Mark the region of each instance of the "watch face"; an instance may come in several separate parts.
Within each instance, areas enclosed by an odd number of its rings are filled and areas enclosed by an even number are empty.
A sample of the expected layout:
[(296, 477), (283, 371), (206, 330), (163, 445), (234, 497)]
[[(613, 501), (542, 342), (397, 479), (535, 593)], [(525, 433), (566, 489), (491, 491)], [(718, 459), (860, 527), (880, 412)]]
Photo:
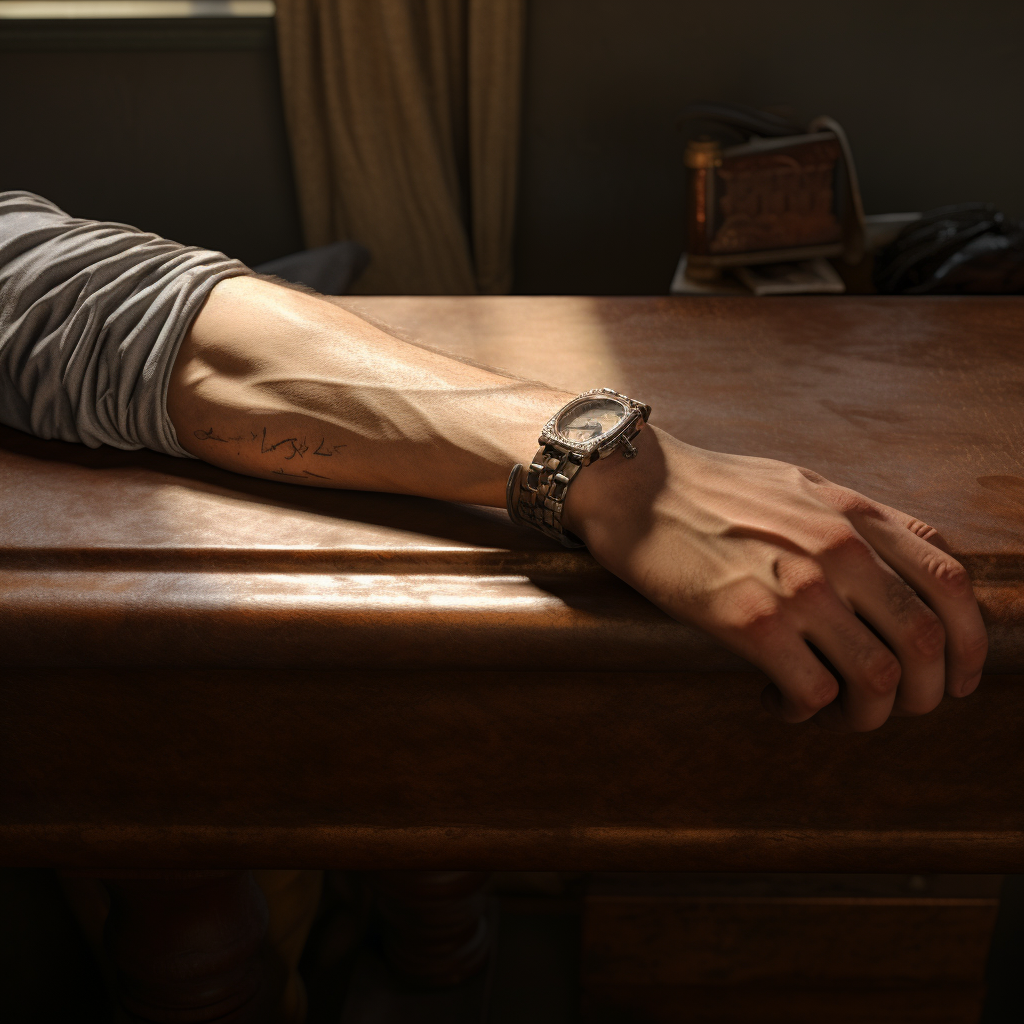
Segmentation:
[(586, 400), (566, 410), (557, 421), (556, 430), (561, 436), (570, 441), (578, 443), (590, 441), (614, 429), (628, 415), (625, 406), (612, 398), (595, 397)]

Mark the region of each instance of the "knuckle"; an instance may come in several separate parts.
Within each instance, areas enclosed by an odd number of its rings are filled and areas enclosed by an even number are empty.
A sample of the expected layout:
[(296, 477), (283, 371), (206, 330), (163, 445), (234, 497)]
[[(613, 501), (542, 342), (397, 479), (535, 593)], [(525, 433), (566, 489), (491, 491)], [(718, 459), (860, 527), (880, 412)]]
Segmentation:
[(755, 610), (747, 611), (742, 617), (739, 625), (740, 631), (755, 639), (774, 633), (782, 627), (783, 617), (781, 609), (777, 604), (759, 611)]
[(805, 703), (810, 715), (815, 713), (831, 703), (838, 694), (838, 683), (829, 675), (822, 675), (814, 680), (808, 688), (805, 699)]
[(886, 697), (893, 693), (897, 688), (901, 679), (902, 671), (899, 661), (888, 650), (882, 650), (871, 657), (865, 666), (862, 683), (873, 696)]
[(767, 588), (759, 586), (749, 586), (736, 590), (729, 595), (720, 613), (722, 618), (727, 625), (741, 633), (757, 638), (773, 632), (780, 627), (783, 617), (783, 610), (777, 598)]
[(793, 560), (779, 561), (776, 565), (775, 574), (779, 581), (786, 597), (794, 599), (817, 599), (830, 589), (826, 574), (814, 560), (802, 558)]
[(791, 597), (805, 603), (818, 604), (832, 591), (831, 585), (823, 575), (803, 579), (792, 589)]
[(787, 722), (794, 723), (804, 722), (812, 717), (835, 700), (839, 691), (837, 682), (828, 674), (824, 672), (806, 682), (789, 694), (783, 709), (783, 716)]
[(989, 642), (987, 632), (983, 629), (980, 630), (971, 630), (961, 641), (960, 645), (962, 654), (973, 661), (977, 661), (980, 664), (984, 662), (988, 652)]
[(842, 521), (833, 524), (825, 530), (821, 538), (821, 546), (822, 554), (844, 557), (861, 557), (869, 553), (869, 548), (866, 542), (848, 522)]
[(859, 516), (878, 519), (883, 517), (881, 507), (873, 500), (858, 492), (848, 488), (837, 488), (835, 506), (846, 515)]
[(795, 473), (796, 477), (814, 484), (819, 484), (823, 485), (828, 483), (827, 479), (816, 472), (807, 468), (798, 466), (791, 467)]
[(936, 615), (929, 611), (925, 611), (916, 618), (909, 626), (907, 639), (914, 652), (926, 660), (931, 661), (942, 657), (945, 647), (946, 636), (944, 627)]
[(973, 594), (972, 584), (969, 575), (966, 570), (960, 563), (936, 550), (934, 555), (930, 554), (925, 563), (925, 567), (930, 577), (949, 595), (955, 597), (963, 597)]
[(936, 540), (941, 541), (941, 536), (935, 528), (915, 518), (911, 518), (906, 524), (906, 528), (912, 533), (922, 539), (930, 542)]

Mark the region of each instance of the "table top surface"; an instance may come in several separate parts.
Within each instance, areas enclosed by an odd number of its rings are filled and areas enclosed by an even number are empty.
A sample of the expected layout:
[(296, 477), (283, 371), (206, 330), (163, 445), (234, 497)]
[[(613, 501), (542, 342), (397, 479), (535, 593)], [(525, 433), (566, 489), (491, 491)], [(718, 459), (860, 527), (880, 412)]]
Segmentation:
[[(333, 300), (390, 326), (400, 337), (577, 391), (604, 385), (650, 402), (653, 422), (691, 443), (711, 449), (776, 458), (804, 465), (934, 525), (971, 572), (993, 630), (992, 667), (1012, 668), (1024, 663), (1020, 634), (1024, 580), (1024, 298), (784, 298), (761, 300), (720, 298), (376, 297)], [(388, 614), (457, 615), (466, 609), (463, 664), (495, 663), (478, 613), (518, 620), (522, 630), (590, 628), (593, 663), (658, 664), (683, 652), (719, 666), (737, 663), (708, 639), (669, 620), (597, 568), (586, 554), (560, 551), (542, 537), (513, 528), (502, 512), (399, 496), (308, 489), (246, 478), (193, 461), (37, 440), (3, 429), (0, 438), (0, 570), (18, 570), (9, 582), (21, 610), (18, 622), (58, 601), (64, 627), (41, 649), (38, 631), (18, 629), (13, 657), (62, 663), (110, 659), (108, 636), (84, 625), (95, 605), (124, 603), (166, 611), (180, 603), (164, 584), (183, 573), (193, 607), (219, 636), (206, 644), (206, 661), (238, 663), (253, 651), (251, 634), (231, 636), (213, 610), (248, 599), (280, 634), (269, 657), (290, 663), (300, 649), (314, 661), (334, 658), (307, 624), (295, 633), (283, 609), (303, 602), (352, 625), (361, 610), (378, 613), (365, 640), (378, 643)], [(182, 658), (142, 631), (119, 644), (125, 661)], [(382, 654), (395, 663), (424, 656), (398, 643)], [(113, 573), (129, 574), (132, 584), (108, 582)]]

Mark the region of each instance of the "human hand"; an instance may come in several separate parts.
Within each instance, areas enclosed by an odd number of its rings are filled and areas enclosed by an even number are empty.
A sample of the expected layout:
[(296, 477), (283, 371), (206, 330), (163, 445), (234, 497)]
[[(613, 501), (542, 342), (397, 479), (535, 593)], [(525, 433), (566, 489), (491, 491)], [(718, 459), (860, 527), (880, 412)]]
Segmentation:
[[(652, 427), (639, 438), (640, 456), (632, 461), (610, 457), (580, 473), (568, 491), (564, 524), (585, 541), (594, 558), (675, 618), (698, 625), (761, 668), (773, 681), (761, 694), (765, 707), (789, 723), (814, 718), (831, 728), (860, 731), (875, 729), (893, 715), (921, 715), (936, 707), (945, 693), (961, 697), (976, 689), (987, 651), (987, 636), (966, 570), (947, 552), (935, 530), (911, 517), (806, 470), (778, 461), (708, 452), (688, 445)], [(815, 654), (810, 643), (833, 665), (842, 683)]]

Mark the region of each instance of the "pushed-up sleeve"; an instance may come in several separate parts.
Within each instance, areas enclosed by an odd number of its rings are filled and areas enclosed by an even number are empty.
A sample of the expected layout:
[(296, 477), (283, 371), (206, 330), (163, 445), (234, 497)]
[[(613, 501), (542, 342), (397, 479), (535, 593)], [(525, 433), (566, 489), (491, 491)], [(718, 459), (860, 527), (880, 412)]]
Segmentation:
[(182, 457), (192, 457), (179, 443), (165, 408), (170, 374), (180, 343), (212, 288), (224, 278), (252, 273), (245, 265), (218, 252), (182, 245), (126, 225), (72, 218), (47, 200), (27, 192), (0, 192), (0, 422), (41, 437), (128, 449), (148, 448)]

